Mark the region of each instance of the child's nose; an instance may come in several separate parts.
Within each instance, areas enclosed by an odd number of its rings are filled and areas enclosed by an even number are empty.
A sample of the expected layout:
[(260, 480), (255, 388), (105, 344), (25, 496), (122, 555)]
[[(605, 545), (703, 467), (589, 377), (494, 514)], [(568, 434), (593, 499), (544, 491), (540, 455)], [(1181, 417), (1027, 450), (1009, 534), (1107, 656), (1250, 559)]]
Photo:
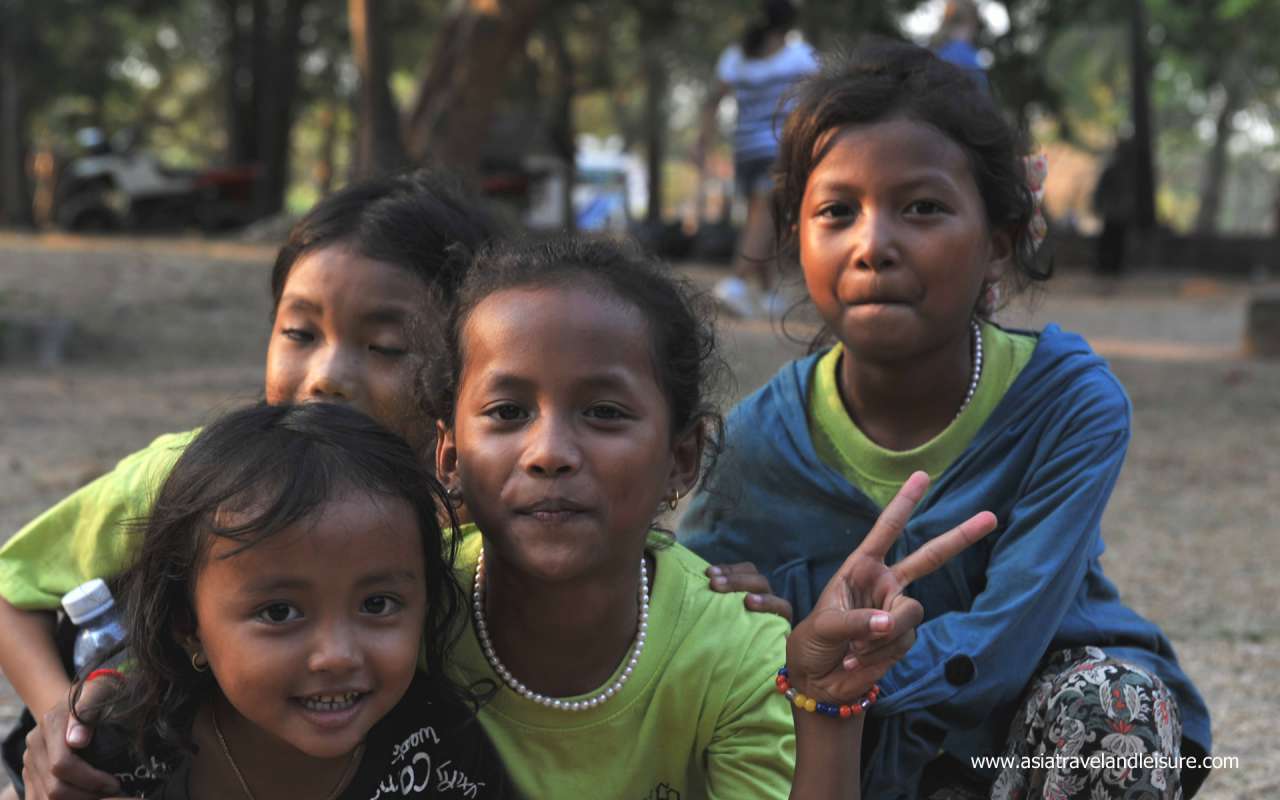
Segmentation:
[(309, 375), (304, 399), (341, 402), (350, 402), (355, 399), (356, 377), (356, 369), (352, 359), (347, 354), (335, 349), (317, 358)]
[(862, 213), (857, 225), (856, 234), (858, 238), (856, 250), (857, 266), (864, 269), (879, 270), (887, 269), (898, 263), (899, 257), (897, 250), (896, 232), (890, 215), (872, 211)]
[(573, 426), (550, 415), (540, 415), (530, 427), (522, 459), (524, 469), (533, 474), (545, 476), (557, 476), (572, 473), (580, 466), (581, 454), (573, 435)]
[(356, 633), (349, 625), (339, 622), (334, 622), (318, 626), (314, 635), (308, 661), (308, 667), (311, 671), (338, 673), (349, 671), (358, 667), (361, 661), (361, 653)]

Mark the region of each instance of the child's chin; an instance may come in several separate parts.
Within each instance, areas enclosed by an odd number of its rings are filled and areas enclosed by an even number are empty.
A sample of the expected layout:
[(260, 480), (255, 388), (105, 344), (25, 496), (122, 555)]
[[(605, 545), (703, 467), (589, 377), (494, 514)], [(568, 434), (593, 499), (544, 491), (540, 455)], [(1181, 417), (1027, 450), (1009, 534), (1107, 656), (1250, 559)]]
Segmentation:
[(309, 737), (307, 741), (293, 742), (294, 746), (305, 755), (318, 760), (330, 760), (349, 757), (358, 746), (365, 736), (353, 737), (344, 732), (342, 736), (318, 737)]

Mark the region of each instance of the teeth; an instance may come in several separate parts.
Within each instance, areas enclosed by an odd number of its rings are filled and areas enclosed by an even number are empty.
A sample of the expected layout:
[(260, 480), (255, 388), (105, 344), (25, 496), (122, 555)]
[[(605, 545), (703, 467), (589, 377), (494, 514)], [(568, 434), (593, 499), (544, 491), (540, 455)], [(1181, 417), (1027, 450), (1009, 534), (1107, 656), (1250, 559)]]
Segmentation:
[(343, 710), (350, 707), (360, 696), (360, 692), (350, 692), (345, 694), (331, 695), (318, 695), (302, 698), (301, 703), (310, 710), (323, 711), (334, 711)]

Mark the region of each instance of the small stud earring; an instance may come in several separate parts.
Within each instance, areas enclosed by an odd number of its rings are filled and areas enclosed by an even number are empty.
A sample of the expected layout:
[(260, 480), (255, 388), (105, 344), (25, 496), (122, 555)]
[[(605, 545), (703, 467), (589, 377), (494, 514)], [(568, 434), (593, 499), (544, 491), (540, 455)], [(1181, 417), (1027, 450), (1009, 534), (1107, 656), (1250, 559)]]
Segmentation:
[(461, 490), (456, 486), (451, 486), (446, 491), (446, 496), (451, 506), (456, 509), (460, 507), (463, 503), (463, 498)]

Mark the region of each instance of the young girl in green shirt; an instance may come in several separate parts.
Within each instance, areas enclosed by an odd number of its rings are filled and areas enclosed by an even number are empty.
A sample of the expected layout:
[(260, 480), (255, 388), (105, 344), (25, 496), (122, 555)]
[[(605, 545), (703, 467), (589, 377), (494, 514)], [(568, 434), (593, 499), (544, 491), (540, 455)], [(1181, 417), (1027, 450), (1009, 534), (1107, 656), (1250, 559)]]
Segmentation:
[[(265, 399), (272, 404), (318, 400), (346, 403), (364, 411), (418, 447), (430, 442), (431, 431), (414, 408), (412, 382), (418, 361), (409, 344), (410, 321), (426, 309), (441, 308), (460, 273), (466, 254), (494, 235), (496, 227), (476, 204), (428, 175), (418, 174), (354, 184), (324, 199), (294, 226), (271, 271), (273, 309), (264, 378)], [(55, 616), (62, 594), (91, 578), (118, 576), (131, 559), (136, 544), (119, 529), (122, 522), (146, 516), (155, 492), (195, 431), (163, 436), (37, 518), (0, 547), (0, 668), (36, 717), (65, 707), (70, 682), (54, 641)], [(114, 783), (81, 763), (73, 770), (71, 784), (87, 788)], [(51, 750), (65, 754), (62, 725), (43, 726)], [(88, 737), (85, 728), (72, 726), (71, 739)], [(15, 778), (22, 764), (6, 763)], [(5, 751), (19, 750), (20, 736)]]

